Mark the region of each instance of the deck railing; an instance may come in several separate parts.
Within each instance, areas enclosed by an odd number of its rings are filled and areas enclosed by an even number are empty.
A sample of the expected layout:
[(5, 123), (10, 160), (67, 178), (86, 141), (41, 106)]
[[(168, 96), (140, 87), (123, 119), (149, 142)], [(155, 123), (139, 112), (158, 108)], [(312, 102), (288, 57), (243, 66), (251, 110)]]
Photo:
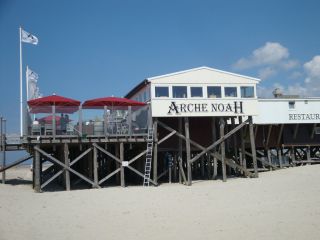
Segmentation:
[(30, 111), (26, 114), (25, 123), (25, 136), (45, 136), (50, 137), (77, 136), (81, 137), (92, 136), (129, 136), (147, 134), (148, 125), (150, 120), (149, 105), (141, 107), (106, 107), (103, 109), (82, 109), (81, 107), (76, 111), (72, 111), (67, 107), (59, 107), (59, 111), (53, 106), (51, 110), (47, 110), (46, 113), (40, 113), (34, 114)]

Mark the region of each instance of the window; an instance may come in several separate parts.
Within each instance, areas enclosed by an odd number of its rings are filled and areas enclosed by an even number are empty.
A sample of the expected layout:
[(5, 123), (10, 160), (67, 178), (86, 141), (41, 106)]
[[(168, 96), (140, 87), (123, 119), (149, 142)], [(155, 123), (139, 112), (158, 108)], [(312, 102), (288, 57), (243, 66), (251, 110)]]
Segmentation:
[(241, 97), (244, 98), (253, 98), (254, 96), (254, 87), (244, 86), (239, 88), (241, 89)]
[(169, 92), (168, 87), (155, 87), (155, 96), (158, 97), (169, 97)]
[(295, 101), (289, 101), (288, 105), (289, 103), (289, 109), (295, 109)]
[(221, 87), (215, 86), (208, 86), (207, 88), (207, 92), (208, 98), (221, 98)]
[(237, 87), (226, 87), (224, 88), (225, 90), (225, 97), (237, 97)]
[(191, 89), (191, 97), (203, 97), (203, 94), (202, 87), (193, 87), (189, 88)]
[(173, 94), (173, 98), (186, 98), (187, 96), (187, 87), (185, 86), (173, 86), (172, 88)]
[(320, 127), (315, 127), (315, 134), (319, 135), (320, 133)]

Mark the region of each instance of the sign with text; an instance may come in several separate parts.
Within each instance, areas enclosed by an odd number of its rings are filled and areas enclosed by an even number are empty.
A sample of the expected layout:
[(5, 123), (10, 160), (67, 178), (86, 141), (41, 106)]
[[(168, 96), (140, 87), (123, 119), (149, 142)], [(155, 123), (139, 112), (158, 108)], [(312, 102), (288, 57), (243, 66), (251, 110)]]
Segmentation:
[(252, 115), (256, 115), (257, 109), (256, 110), (257, 100), (253, 99), (249, 100), (243, 99), (228, 100), (222, 99), (209, 100), (205, 99), (196, 101), (197, 100), (188, 100), (190, 99), (183, 100), (179, 99), (179, 100), (170, 99), (166, 100), (162, 99), (152, 99), (152, 116), (157, 117), (168, 117), (191, 116), (231, 116)]

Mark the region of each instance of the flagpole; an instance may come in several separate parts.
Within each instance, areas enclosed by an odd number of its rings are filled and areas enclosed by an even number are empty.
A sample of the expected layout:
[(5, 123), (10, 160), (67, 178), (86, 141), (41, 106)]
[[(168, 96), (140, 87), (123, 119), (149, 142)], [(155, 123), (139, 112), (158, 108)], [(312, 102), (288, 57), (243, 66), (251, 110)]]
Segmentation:
[(27, 64), (26, 73), (26, 101), (30, 100), (29, 99), (29, 81), (28, 77), (29, 69)]
[(23, 134), (23, 94), (22, 90), (23, 86), (22, 77), (22, 33), (21, 26), (19, 27), (20, 47), (20, 135), (22, 138)]

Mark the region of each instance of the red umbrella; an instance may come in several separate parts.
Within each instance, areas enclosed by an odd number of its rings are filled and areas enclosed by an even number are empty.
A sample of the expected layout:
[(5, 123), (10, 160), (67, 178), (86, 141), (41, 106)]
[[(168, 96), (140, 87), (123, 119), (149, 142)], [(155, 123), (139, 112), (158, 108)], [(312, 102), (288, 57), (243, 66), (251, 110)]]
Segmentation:
[(113, 97), (104, 97), (102, 98), (98, 98), (85, 101), (82, 105), (84, 109), (100, 109), (105, 107), (103, 106), (145, 106), (146, 104), (147, 103), (140, 102), (133, 100), (125, 98)]
[(30, 110), (31, 113), (48, 113), (52, 112), (51, 106), (56, 106), (56, 113), (72, 113), (77, 111), (79, 106), (80, 106), (80, 101), (56, 95), (51, 95), (53, 96), (48, 96), (40, 98), (34, 99), (28, 101), (28, 104), (31, 109)]

